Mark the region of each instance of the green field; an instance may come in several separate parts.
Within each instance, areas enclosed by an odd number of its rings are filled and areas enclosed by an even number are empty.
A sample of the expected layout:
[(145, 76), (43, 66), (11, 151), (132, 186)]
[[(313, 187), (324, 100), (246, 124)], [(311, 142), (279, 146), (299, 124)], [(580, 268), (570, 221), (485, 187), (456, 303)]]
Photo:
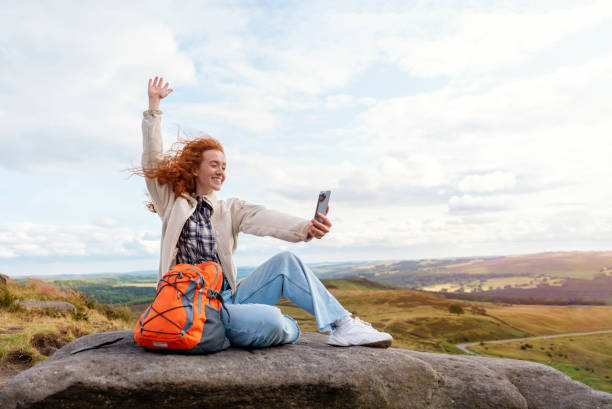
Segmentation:
[(484, 356), (519, 359), (542, 363), (553, 367), (563, 372), (572, 378), (588, 385), (592, 388), (612, 393), (612, 334), (601, 334), (597, 335), (572, 336), (548, 339), (509, 342), (500, 344), (473, 345), (470, 349)]

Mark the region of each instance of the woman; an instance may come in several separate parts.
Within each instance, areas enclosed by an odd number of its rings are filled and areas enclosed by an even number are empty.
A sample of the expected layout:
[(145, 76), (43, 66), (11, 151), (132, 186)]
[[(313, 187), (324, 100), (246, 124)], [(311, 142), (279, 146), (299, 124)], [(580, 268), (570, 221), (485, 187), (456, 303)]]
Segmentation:
[(332, 225), (326, 215), (318, 214), (322, 222), (294, 217), (237, 199), (217, 200), (214, 192), (220, 190), (225, 180), (226, 161), (222, 145), (213, 138), (207, 137), (187, 142), (181, 149), (164, 154), (162, 146), (160, 101), (172, 92), (167, 82), (163, 85), (163, 77), (148, 81), (149, 110), (145, 111), (142, 124), (143, 142), (142, 168), (138, 173), (143, 175), (152, 200), (150, 206), (162, 219), (162, 230), (159, 278), (176, 264), (183, 263), (196, 265), (208, 261), (215, 261), (221, 265), (224, 277), (222, 297), (232, 319), (223, 311), (223, 320), (227, 336), (232, 345), (244, 347), (262, 347), (295, 342), (301, 333), (295, 320), (282, 314), (274, 305), (283, 296), (316, 317), (319, 331), (332, 331), (328, 343), (337, 346), (363, 345), (368, 346), (387, 347), (391, 345), (392, 337), (351, 316), (327, 290), (313, 273), (291, 252), (283, 252), (273, 257), (254, 270), (248, 277), (236, 283), (236, 269), (232, 256), (237, 247), (237, 237), (240, 232), (262, 236), (271, 236), (292, 242), (320, 239), (328, 233)]

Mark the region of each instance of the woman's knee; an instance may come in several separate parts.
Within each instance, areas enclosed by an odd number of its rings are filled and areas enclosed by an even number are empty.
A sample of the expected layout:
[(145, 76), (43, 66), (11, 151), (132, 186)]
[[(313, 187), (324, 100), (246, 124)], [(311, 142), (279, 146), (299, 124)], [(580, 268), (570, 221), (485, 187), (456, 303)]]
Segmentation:
[(276, 255), (272, 257), (272, 260), (278, 261), (276, 260), (287, 262), (297, 262), (300, 260), (299, 259), (293, 252), (289, 251), (286, 250), (276, 254)]
[(284, 251), (277, 254), (271, 258), (280, 265), (285, 267), (278, 270), (282, 273), (286, 275), (297, 271), (301, 272), (305, 272), (307, 269), (299, 257), (292, 252), (288, 251)]
[[(232, 311), (232, 318), (226, 330), (226, 333), (231, 343), (238, 346), (265, 347), (284, 343), (293, 342), (297, 339), (296, 331), (287, 319), (277, 307), (260, 304), (242, 304), (236, 312)], [(297, 333), (299, 336), (299, 329), (297, 329)]]
[(279, 308), (274, 306), (264, 305), (260, 305), (258, 308), (258, 315), (257, 319), (258, 325), (258, 329), (263, 333), (269, 334), (273, 335), (281, 332), (283, 328), (283, 316)]

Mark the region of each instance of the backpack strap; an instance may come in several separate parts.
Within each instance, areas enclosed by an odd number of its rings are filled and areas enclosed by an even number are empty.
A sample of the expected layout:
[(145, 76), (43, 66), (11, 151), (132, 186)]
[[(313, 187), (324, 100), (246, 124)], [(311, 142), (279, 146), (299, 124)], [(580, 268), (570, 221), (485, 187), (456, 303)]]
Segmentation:
[(226, 312), (228, 316), (228, 323), (231, 319), (231, 317), (229, 312), (226, 307), (222, 296), (221, 293), (213, 289), (209, 289), (206, 294), (207, 298), (212, 299), (216, 299), (220, 302), (222, 307)]

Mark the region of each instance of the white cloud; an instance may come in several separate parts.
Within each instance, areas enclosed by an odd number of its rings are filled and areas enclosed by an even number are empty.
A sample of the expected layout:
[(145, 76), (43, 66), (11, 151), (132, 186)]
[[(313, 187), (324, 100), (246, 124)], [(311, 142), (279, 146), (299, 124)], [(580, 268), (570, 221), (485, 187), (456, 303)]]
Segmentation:
[[(612, 104), (608, 96), (612, 91), (612, 87), (607, 79), (609, 71), (612, 67), (612, 55), (595, 58), (578, 67), (558, 69), (548, 74), (533, 78), (500, 81), (494, 84), (484, 84), (475, 89), (467, 90), (461, 86), (452, 85), (439, 91), (379, 102), (361, 116), (361, 132), (375, 136), (365, 150), (377, 149), (385, 153), (418, 152), (435, 157), (437, 161), (444, 164), (445, 172), (454, 175), (459, 174), (482, 173), (482, 169), (505, 169), (525, 176), (522, 180), (529, 184), (539, 180), (542, 184), (575, 182), (603, 178), (610, 170), (608, 135), (612, 125)], [(583, 166), (587, 157), (591, 167)]]
[(136, 231), (127, 228), (107, 226), (75, 225), (62, 226), (56, 225), (45, 225), (29, 223), (11, 223), (0, 226), (0, 258), (28, 258), (41, 256), (54, 258), (96, 256), (135, 257), (158, 254), (159, 242), (156, 234), (144, 231)]
[(415, 199), (412, 195), (417, 192), (426, 191), (433, 195), (437, 195), (436, 188), (449, 183), (444, 167), (433, 155), (413, 154), (395, 156), (387, 155), (374, 155), (366, 160), (344, 160), (340, 162), (316, 162), (295, 157), (280, 157), (275, 155), (251, 154), (240, 152), (234, 152), (228, 155), (229, 170), (228, 185), (238, 178), (241, 185), (247, 187), (242, 195), (254, 194), (260, 197), (273, 193), (297, 200), (307, 200), (321, 189), (331, 189), (335, 201), (339, 200), (348, 201), (357, 206), (368, 204), (392, 201), (408, 202)]
[[(158, 252), (159, 226), (130, 213), (141, 203), (111, 213), (101, 208), (113, 179), (104, 173), (138, 161), (140, 150), (139, 115), (146, 105), (145, 79), (158, 73), (170, 80), (175, 91), (163, 104), (166, 147), (175, 139), (177, 126), (200, 129), (222, 139), (228, 151), (230, 175), (224, 192), (305, 217), (312, 215), (317, 190), (331, 188), (334, 231), (324, 242), (305, 245), (302, 250), (314, 257), (330, 248), (352, 256), (372, 247), (403, 249), (396, 254), (462, 255), (541, 246), (569, 246), (576, 239), (609, 243), (611, 227), (608, 205), (612, 199), (608, 181), (611, 172), (612, 86), (609, 77), (612, 55), (592, 34), (593, 44), (578, 44), (586, 33), (603, 26), (611, 17), (609, 2), (594, 2), (564, 8), (559, 3), (528, 5), (518, 2), (433, 7), (424, 3), (408, 4), (300, 3), (283, 7), (187, 1), (179, 8), (167, 2), (152, 2), (149, 7), (66, 2), (54, 7), (16, 3), (3, 8), (6, 19), (0, 41), (0, 134), (4, 203), (40, 201), (51, 217), (45, 224), (23, 223), (36, 217), (13, 206), (9, 219), (21, 222), (0, 228), (0, 258), (19, 261), (57, 257), (152, 257)], [(278, 249), (279, 242), (245, 238), (239, 250), (250, 254)], [(36, 175), (44, 175), (45, 189), (69, 200), (37, 199)], [(29, 169), (29, 184), (14, 183), (11, 175)], [(386, 65), (396, 78), (384, 78), (377, 69)], [(90, 201), (77, 198), (95, 190), (99, 200)], [(64, 173), (84, 175), (66, 184)], [(547, 56), (554, 53), (567, 47), (567, 56)], [(531, 74), (528, 64), (543, 62)]]
[(329, 109), (334, 109), (350, 107), (361, 105), (371, 105), (377, 101), (373, 98), (358, 98), (348, 94), (336, 94), (325, 97), (325, 101), (324, 106)]
[(399, 62), (411, 74), (424, 77), (444, 75), (454, 78), (486, 73), (493, 70), (517, 64), (534, 57), (540, 51), (571, 35), (604, 22), (612, 16), (612, 8), (609, 2), (599, 1), (588, 4), (582, 4), (573, 8), (539, 12), (528, 12), (524, 10), (513, 10), (458, 13), (445, 24), (438, 35), (427, 34), (426, 38), (395, 36), (390, 36), (378, 42), (390, 60)]
[(461, 191), (468, 192), (492, 192), (502, 190), (512, 189), (516, 186), (517, 180), (513, 172), (501, 171), (498, 170), (487, 174), (479, 174), (467, 175), (458, 183), (458, 187)]
[(6, 248), (1, 245), (0, 246), (0, 259), (9, 259), (17, 257), (17, 253), (13, 250)]
[[(138, 139), (134, 116), (146, 101), (146, 78), (159, 72), (169, 76), (178, 84), (193, 82), (195, 74), (193, 62), (179, 47), (176, 38), (167, 26), (144, 19), (130, 20), (123, 15), (110, 13), (106, 10), (84, 10), (76, 6), (68, 12), (61, 7), (49, 8), (28, 6), (27, 18), (6, 19), (3, 29), (8, 34), (1, 41), (0, 85), (4, 90), (0, 99), (3, 110), (0, 125), (3, 147), (1, 156), (3, 166), (14, 168), (44, 168), (47, 163), (91, 162), (92, 158), (108, 161), (128, 158), (125, 152), (136, 153), (133, 141)], [(19, 13), (17, 5), (13, 5), (12, 10), (6, 10), (8, 14)], [(79, 13), (88, 13), (85, 18)]]
[(94, 221), (94, 225), (102, 227), (116, 227), (119, 225), (119, 221), (114, 218), (110, 217), (100, 217), (95, 220)]
[(491, 197), (482, 197), (467, 195), (461, 196), (452, 196), (449, 201), (449, 208), (451, 213), (458, 213), (458, 214), (470, 212), (477, 212), (481, 213), (486, 212), (503, 210), (509, 208), (509, 203), (505, 200), (501, 198)]
[(223, 129), (223, 124), (230, 124), (248, 132), (260, 135), (267, 134), (273, 131), (278, 127), (280, 120), (278, 116), (274, 114), (263, 105), (254, 103), (238, 108), (229, 103), (220, 102), (218, 103), (195, 103), (175, 105), (170, 122), (174, 118), (178, 120), (181, 118), (191, 118), (201, 124), (207, 124), (205, 132), (209, 132), (215, 136), (215, 129)]

